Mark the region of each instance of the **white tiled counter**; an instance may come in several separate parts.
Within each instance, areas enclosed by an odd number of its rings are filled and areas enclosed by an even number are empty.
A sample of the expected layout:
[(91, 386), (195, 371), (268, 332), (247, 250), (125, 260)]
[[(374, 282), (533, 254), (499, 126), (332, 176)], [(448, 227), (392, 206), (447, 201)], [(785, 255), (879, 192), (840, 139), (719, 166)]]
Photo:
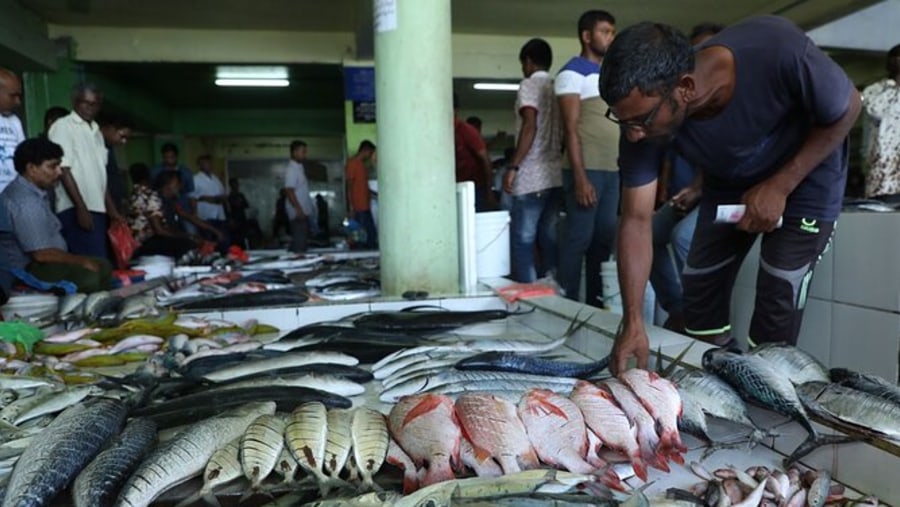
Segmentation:
[[(799, 340), (799, 346), (812, 354), (829, 367), (844, 367), (881, 376), (896, 382), (900, 377), (900, 213), (845, 212), (840, 217), (832, 247), (825, 254), (815, 270)], [(747, 256), (738, 276), (732, 300), (732, 319), (735, 336), (740, 340), (746, 340), (753, 307), (759, 255), (759, 241)]]

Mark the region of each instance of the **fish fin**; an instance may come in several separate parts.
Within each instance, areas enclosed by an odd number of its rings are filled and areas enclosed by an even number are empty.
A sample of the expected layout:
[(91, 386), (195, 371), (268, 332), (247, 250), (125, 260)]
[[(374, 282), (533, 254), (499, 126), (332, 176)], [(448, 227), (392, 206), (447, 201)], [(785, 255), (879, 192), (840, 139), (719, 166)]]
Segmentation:
[[(218, 501), (212, 491), (204, 492), (201, 490), (187, 497), (180, 502), (175, 505), (175, 507), (186, 507), (193, 504), (202, 498), (209, 504), (219, 507)], [(206, 496), (212, 497), (212, 501), (207, 500)]]
[(680, 465), (684, 465), (685, 462), (683, 456), (678, 452), (671, 452), (673, 453), (669, 454), (669, 459), (674, 462)]
[(202, 498), (206, 504), (215, 507), (222, 507), (216, 496), (214, 492), (210, 491), (209, 493), (205, 494)]
[(540, 467), (540, 461), (533, 447), (529, 447), (529, 450), (525, 453), (518, 457), (517, 461), (518, 461), (522, 469), (536, 469)]
[(696, 342), (692, 340), (688, 344), (685, 349), (680, 352), (673, 360), (660, 374), (661, 376), (666, 378), (671, 377), (678, 365), (682, 364), (683, 359), (693, 346)]
[(626, 490), (619, 477), (611, 467), (608, 467), (604, 470), (599, 470), (595, 473), (600, 483), (609, 488), (616, 491), (625, 492)]
[(401, 427), (405, 427), (413, 420), (432, 411), (444, 402), (443, 398), (439, 396), (434, 396), (428, 395), (413, 408), (404, 418)]
[(537, 405), (542, 407), (549, 413), (554, 414), (562, 418), (567, 421), (569, 419), (566, 413), (560, 408), (545, 398), (539, 396), (539, 398), (530, 400), (529, 403), (530, 406)]
[(647, 467), (642, 458), (636, 456), (632, 458), (632, 468), (634, 469), (635, 475), (643, 481), (646, 482), (648, 477), (648, 472)]

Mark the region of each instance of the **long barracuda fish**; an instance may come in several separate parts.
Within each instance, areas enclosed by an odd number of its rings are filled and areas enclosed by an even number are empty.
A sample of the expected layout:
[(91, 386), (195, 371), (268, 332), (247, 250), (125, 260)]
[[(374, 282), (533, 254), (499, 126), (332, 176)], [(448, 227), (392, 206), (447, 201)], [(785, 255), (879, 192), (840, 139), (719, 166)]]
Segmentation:
[(574, 386), (577, 379), (515, 373), (488, 371), (464, 371), (448, 370), (435, 375), (416, 377), (387, 389), (381, 393), (380, 399), (385, 402), (395, 402), (404, 396), (432, 391), (446, 385), (465, 383), (501, 381), (530, 382), (533, 387), (544, 386), (550, 384), (562, 384), (570, 389)]
[(100, 450), (105, 443), (121, 428), (127, 412), (122, 401), (104, 398), (98, 398), (72, 406), (59, 415), (46, 429), (46, 437), (35, 439), (22, 455), (13, 470), (2, 507), (38, 507), (46, 505), (67, 485)]
[(265, 414), (274, 414), (275, 406), (274, 402), (253, 402), (217, 416), (196, 423), (159, 447), (145, 459), (127, 481), (114, 505), (118, 507), (146, 507), (163, 492), (172, 487), (200, 474), (215, 451), (241, 436), (250, 424), (259, 416)]
[(155, 424), (148, 419), (138, 418), (128, 423), (123, 431), (78, 475), (73, 485), (72, 496), (75, 507), (106, 507), (112, 504), (121, 486), (135, 468), (156, 443), (157, 433)]
[(272, 370), (288, 367), (295, 367), (308, 364), (325, 364), (329, 363), (354, 366), (360, 362), (355, 357), (337, 352), (290, 352), (275, 357), (253, 361), (246, 361), (214, 371), (204, 375), (205, 379), (215, 382), (220, 382), (249, 376)]
[(387, 356), (373, 365), (372, 370), (376, 374), (376, 378), (380, 378), (377, 372), (385, 368), (392, 368), (391, 364), (408, 356), (424, 354), (447, 354), (458, 353), (467, 354), (492, 351), (509, 351), (524, 354), (538, 354), (553, 350), (565, 344), (569, 337), (586, 324), (590, 317), (580, 322), (577, 315), (563, 336), (549, 342), (528, 340), (490, 339), (483, 338), (464, 340), (449, 344), (427, 345), (401, 350)]

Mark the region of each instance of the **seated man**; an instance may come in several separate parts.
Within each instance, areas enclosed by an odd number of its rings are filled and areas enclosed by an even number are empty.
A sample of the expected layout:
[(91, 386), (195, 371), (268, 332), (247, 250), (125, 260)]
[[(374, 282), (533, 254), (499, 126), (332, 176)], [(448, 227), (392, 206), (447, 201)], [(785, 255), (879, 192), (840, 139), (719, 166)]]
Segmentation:
[(53, 188), (61, 176), (60, 162), (63, 155), (62, 147), (43, 137), (25, 140), (15, 149), (14, 165), (18, 175), (0, 195), (0, 205), (7, 216), (6, 230), (0, 232), (0, 248), (3, 258), (0, 262), (8, 267), (25, 269), (39, 279), (50, 282), (66, 280), (75, 284), (81, 292), (89, 293), (110, 288), (112, 267), (106, 259), (69, 254), (62, 235), (60, 222), (51, 209), (47, 191)]
[[(135, 240), (141, 245), (134, 254), (135, 257), (158, 255), (168, 256), (177, 259), (198, 246), (198, 242), (186, 233), (168, 226), (165, 218), (163, 201), (159, 194), (150, 187), (150, 170), (147, 165), (141, 163), (131, 164), (129, 170), (133, 186), (128, 212), (128, 222)], [(167, 172), (159, 176), (163, 184), (162, 192), (171, 197), (177, 196), (179, 188), (177, 173)]]

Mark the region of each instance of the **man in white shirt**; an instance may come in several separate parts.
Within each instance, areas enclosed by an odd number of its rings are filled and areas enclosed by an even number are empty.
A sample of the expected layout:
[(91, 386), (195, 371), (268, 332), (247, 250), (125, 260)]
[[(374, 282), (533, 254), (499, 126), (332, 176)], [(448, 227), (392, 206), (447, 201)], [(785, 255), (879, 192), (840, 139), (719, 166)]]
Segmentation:
[(21, 122), (14, 112), (21, 106), (22, 92), (21, 81), (14, 73), (4, 68), (0, 68), (0, 193), (17, 175), (13, 162), (15, 149), (25, 138)]
[(101, 108), (103, 96), (93, 85), (84, 83), (74, 86), (72, 96), (73, 111), (53, 124), (48, 135), (49, 139), (63, 148), (61, 188), (56, 191), (56, 211), (62, 224), (62, 232), (71, 254), (108, 258), (107, 245), (107, 232), (109, 220), (123, 220), (107, 190), (107, 175), (106, 168), (108, 153), (103, 136), (95, 119)]
[[(536, 38), (528, 41), (521, 49), (519, 58), (525, 78), (521, 82), (516, 101), (517, 125), (517, 142), (514, 154), (508, 162), (504, 178), (504, 190), (512, 195), (513, 203), (511, 217), (511, 253), (513, 264), (513, 278), (518, 282), (529, 283), (557, 268), (557, 227), (560, 208), (562, 180), (561, 135), (559, 108), (554, 93), (553, 79), (548, 73), (552, 60), (552, 50), (546, 41)], [(539, 260), (535, 262), (535, 243), (539, 253)]]
[(228, 230), (226, 216), (227, 197), (223, 183), (212, 171), (211, 156), (202, 154), (197, 160), (199, 172), (194, 177), (194, 190), (192, 197), (197, 203), (197, 214), (199, 218), (222, 233), (222, 240), (219, 245), (221, 249), (227, 249), (230, 242), (227, 234)]
[(307, 155), (307, 143), (295, 139), (290, 146), (290, 153), (291, 159), (286, 167), (284, 188), (285, 198), (285, 210), (287, 214), (292, 241), (289, 250), (296, 253), (306, 252), (308, 239), (311, 229), (315, 227), (316, 221), (316, 210), (310, 194), (308, 182), (303, 164)]

